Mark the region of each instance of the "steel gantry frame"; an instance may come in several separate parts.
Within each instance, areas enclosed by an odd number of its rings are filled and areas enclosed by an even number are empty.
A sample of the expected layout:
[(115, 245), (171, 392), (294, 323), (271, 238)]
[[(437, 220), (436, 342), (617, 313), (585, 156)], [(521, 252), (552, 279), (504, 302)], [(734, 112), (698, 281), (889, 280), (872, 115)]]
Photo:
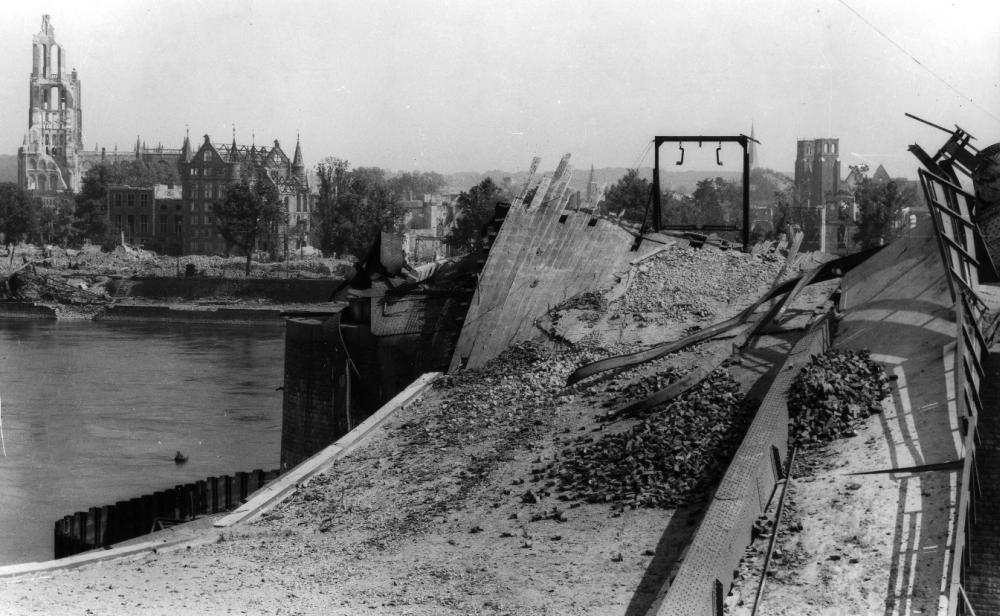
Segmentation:
[[(721, 166), (720, 152), (722, 143), (739, 143), (743, 150), (743, 179), (742, 238), (744, 251), (749, 251), (750, 245), (750, 221), (749, 188), (750, 158), (749, 145), (750, 141), (760, 144), (757, 140), (743, 134), (735, 135), (711, 136), (707, 135), (687, 136), (654, 136), (653, 208), (653, 231), (659, 231), (663, 228), (662, 223), (662, 200), (660, 182), (660, 167), (659, 148), (664, 143), (681, 143), (681, 159), (677, 164), (683, 164), (683, 143), (698, 143), (699, 147), (704, 143), (718, 143), (716, 150), (717, 163)], [(712, 226), (714, 231), (717, 226)]]

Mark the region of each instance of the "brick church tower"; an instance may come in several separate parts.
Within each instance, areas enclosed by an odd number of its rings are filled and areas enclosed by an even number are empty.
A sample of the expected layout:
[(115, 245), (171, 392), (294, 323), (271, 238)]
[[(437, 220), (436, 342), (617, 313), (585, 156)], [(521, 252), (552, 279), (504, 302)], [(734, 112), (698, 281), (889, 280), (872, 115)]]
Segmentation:
[(33, 58), (29, 92), (28, 131), (18, 152), (18, 182), (21, 187), (41, 194), (61, 192), (67, 190), (79, 191), (81, 178), (79, 155), (82, 148), (82, 117), (79, 80), (75, 69), (69, 71), (66, 53), (55, 40), (55, 33), (49, 15), (43, 15), (41, 29), (33, 38)]
[(823, 138), (812, 140), (801, 140), (797, 142), (797, 155), (795, 164), (794, 183), (800, 193), (808, 198), (808, 205), (819, 205), (826, 202), (828, 194), (837, 192), (840, 188), (840, 172), (839, 139), (833, 138)]

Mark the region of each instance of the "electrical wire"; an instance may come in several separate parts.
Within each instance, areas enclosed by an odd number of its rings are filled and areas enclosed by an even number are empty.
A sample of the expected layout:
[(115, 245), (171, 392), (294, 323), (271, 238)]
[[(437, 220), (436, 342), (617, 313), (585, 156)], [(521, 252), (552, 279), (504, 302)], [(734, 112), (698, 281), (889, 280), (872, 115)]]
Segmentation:
[(959, 90), (940, 75), (928, 67), (907, 50), (897, 43), (884, 32), (867, 19), (844, 0), (836, 0), (842, 5), (854, 14), (883, 38), (943, 84), (959, 96), (967, 101), (972, 105), (995, 121), (1000, 123), (1000, 118), (995, 115), (977, 103), (970, 97)]
[[(5, 442), (3, 434), (2, 423), (2, 413), (0, 413), (0, 447), (2, 447), (2, 452), (4, 457), (7, 457), (5, 446)], [(2, 406), (2, 403), (0, 403), (0, 406)]]
[(638, 157), (635, 163), (632, 168), (638, 170), (640, 166), (647, 156), (648, 156), (649, 152), (653, 146), (653, 142), (649, 141)]

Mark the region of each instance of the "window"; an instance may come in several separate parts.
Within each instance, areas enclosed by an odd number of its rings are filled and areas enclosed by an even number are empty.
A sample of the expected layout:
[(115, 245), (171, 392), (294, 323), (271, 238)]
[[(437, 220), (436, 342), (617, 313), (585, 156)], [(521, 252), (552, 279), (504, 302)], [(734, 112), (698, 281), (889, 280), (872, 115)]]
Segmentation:
[(183, 227), (183, 216), (179, 215), (175, 215), (175, 233), (181, 234)]
[(148, 215), (140, 215), (140, 233), (148, 233)]
[(140, 207), (145, 208), (149, 206), (149, 194), (145, 192), (139, 194), (139, 201)]
[(166, 233), (168, 229), (168, 215), (160, 215), (159, 220), (159, 227), (158, 229), (160, 233)]
[(113, 202), (116, 207), (121, 207), (123, 202), (123, 197), (121, 193), (119, 192), (115, 192)]
[(115, 227), (116, 231), (120, 232), (122, 229), (122, 215), (116, 215), (115, 218)]
[(127, 193), (127, 206), (131, 208), (135, 206), (135, 193), (131, 191)]
[(134, 215), (127, 215), (127, 230), (130, 235), (134, 234), (135, 228), (135, 219)]

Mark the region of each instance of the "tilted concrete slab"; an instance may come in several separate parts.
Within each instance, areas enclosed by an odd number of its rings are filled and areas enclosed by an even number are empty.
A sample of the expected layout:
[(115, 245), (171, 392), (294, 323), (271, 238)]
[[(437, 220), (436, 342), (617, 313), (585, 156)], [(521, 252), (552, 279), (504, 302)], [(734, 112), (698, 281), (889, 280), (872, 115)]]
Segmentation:
[(537, 330), (533, 322), (551, 308), (581, 292), (611, 287), (615, 282), (615, 276), (628, 271), (629, 263), (661, 247), (661, 243), (645, 241), (633, 253), (634, 235), (614, 223), (579, 212), (560, 211), (555, 208), (526, 209), (512, 206), (492, 247), (480, 277), (480, 284), (472, 300), (450, 367), (451, 372), (465, 365), (471, 368), (479, 367), (499, 354), (511, 344), (536, 336)]

